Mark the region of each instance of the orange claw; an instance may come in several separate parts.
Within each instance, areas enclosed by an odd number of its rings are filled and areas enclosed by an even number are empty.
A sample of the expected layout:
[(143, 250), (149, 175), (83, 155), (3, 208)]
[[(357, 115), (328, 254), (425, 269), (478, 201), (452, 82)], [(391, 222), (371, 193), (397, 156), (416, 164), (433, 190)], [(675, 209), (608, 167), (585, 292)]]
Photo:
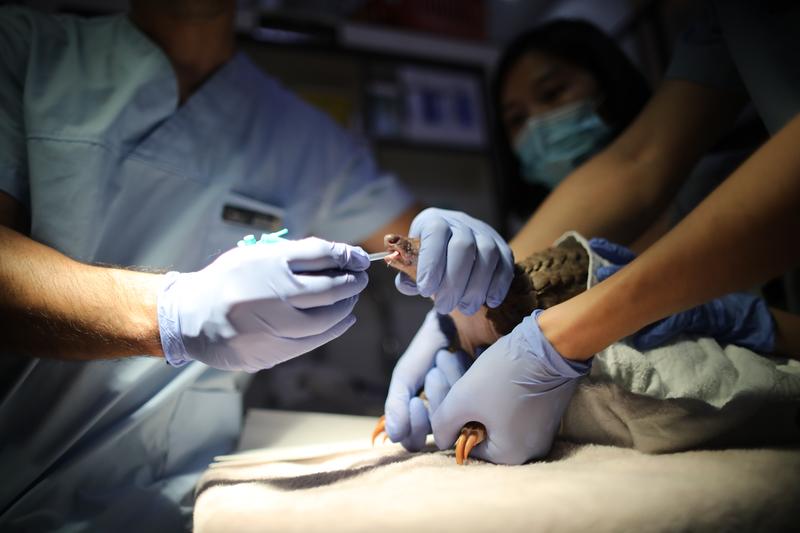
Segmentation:
[[(385, 432), (385, 414), (379, 418), (375, 428), (372, 433), (372, 444), (374, 447), (375, 440), (380, 434)], [(388, 437), (388, 435), (384, 435), (383, 443)]]
[(458, 465), (464, 465), (464, 454), (463, 456), (465, 442), (465, 438), (462, 429), (462, 434), (458, 438), (455, 444), (455, 449), (456, 461)]
[(473, 448), (483, 441), (486, 436), (486, 429), (482, 424), (475, 422), (469, 422), (463, 427), (459, 436), (456, 442), (456, 461), (458, 465), (463, 465)]
[(477, 443), (478, 436), (474, 434), (470, 434), (467, 439), (465, 446), (464, 455), (465, 458), (469, 457), (470, 452)]

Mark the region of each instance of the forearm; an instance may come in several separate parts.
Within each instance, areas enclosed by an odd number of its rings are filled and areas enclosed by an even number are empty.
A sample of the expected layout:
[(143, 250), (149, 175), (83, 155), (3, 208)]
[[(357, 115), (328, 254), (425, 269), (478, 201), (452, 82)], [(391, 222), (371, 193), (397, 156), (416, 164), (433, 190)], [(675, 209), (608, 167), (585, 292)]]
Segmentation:
[(726, 293), (744, 289), (783, 272), (800, 261), (800, 252), (791, 239), (800, 232), (800, 153), (796, 148), (796, 139), (800, 138), (800, 118), (796, 117), (747, 161), (674, 229), (628, 266), (593, 289), (546, 311), (540, 318), (541, 329), (566, 358), (586, 359), (609, 344), (657, 320)]
[(564, 183), (553, 191), (532, 217), (510, 243), (516, 257), (526, 257), (532, 253), (546, 248), (567, 230), (574, 230), (589, 237), (602, 236), (619, 243), (630, 243), (642, 234), (664, 209), (679, 183), (669, 183), (664, 174), (672, 171), (655, 161), (628, 159), (616, 151), (612, 147), (576, 170)]
[(0, 307), (3, 317), (2, 324), (3, 352), (22, 355), (82, 360), (139, 355), (162, 355), (157, 320), (157, 292), (162, 275), (93, 266), (80, 263), (5, 227), (0, 226)]
[(770, 308), (770, 312), (775, 320), (775, 330), (776, 334), (775, 341), (775, 354), (784, 356), (796, 359), (800, 359), (800, 315), (792, 314), (778, 309)]
[(566, 230), (576, 230), (588, 237), (604, 237), (623, 244), (630, 244), (647, 229), (668, 204), (695, 163), (733, 123), (743, 103), (741, 95), (712, 89), (685, 81), (669, 80), (664, 82), (640, 115), (609, 147), (572, 173), (547, 199), (513, 241), (512, 246), (516, 257), (523, 257), (547, 247)]

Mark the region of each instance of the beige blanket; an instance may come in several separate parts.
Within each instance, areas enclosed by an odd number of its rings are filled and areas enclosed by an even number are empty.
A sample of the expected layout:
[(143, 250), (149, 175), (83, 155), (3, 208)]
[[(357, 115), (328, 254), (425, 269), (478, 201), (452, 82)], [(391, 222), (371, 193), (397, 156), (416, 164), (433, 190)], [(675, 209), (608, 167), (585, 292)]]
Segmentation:
[(303, 460), (268, 463), (218, 463), (204, 475), (198, 486), (193, 529), (198, 533), (276, 531), (459, 531), (578, 531), (582, 532), (737, 531), (797, 531), (800, 527), (800, 449), (786, 448), (687, 452), (663, 455), (648, 455), (629, 449), (605, 446), (558, 443), (547, 460), (521, 466), (499, 466), (475, 461), (464, 467), (455, 466), (452, 452), (410, 454), (394, 445)]

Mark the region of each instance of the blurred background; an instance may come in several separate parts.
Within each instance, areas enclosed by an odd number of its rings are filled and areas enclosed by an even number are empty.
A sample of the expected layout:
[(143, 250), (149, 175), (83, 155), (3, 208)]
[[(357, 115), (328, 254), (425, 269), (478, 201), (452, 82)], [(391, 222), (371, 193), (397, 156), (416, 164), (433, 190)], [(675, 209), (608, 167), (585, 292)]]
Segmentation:
[[(241, 48), (264, 70), (370, 145), (381, 168), (400, 177), (424, 204), (462, 210), (490, 223), (509, 238), (521, 221), (509, 215), (508, 164), (498, 155), (495, 118), (489, 105), (488, 89), (495, 64), (504, 46), (523, 31), (554, 18), (580, 18), (594, 23), (614, 38), (654, 87), (667, 66), (673, 41), (690, 18), (695, 2), (676, 0), (242, 0), (238, 3), (237, 26)], [(393, 287), (393, 273), (378, 263), (370, 269), (371, 282), (357, 306), (358, 322), (349, 333), (310, 354), (256, 375), (246, 396), (246, 406), (373, 415), (381, 414), (392, 368), (431, 306), (427, 300), (402, 296)], [(97, 16), (125, 10), (127, 2), (111, 0), (34, 0), (18, 2), (41, 10)], [(532, 209), (547, 191), (530, 200)]]

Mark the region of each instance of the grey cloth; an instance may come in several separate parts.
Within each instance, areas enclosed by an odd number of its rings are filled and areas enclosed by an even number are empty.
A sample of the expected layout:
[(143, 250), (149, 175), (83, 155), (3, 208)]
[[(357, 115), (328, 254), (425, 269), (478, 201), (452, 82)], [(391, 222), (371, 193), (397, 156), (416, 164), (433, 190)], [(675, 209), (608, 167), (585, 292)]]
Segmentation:
[[(80, 261), (184, 271), (201, 269), (247, 234), (267, 230), (259, 221), (289, 228), (292, 239), (312, 232), (333, 239), (356, 242), (389, 222), (410, 205), (411, 197), (391, 176), (380, 175), (367, 149), (324, 116), (281, 87), (241, 54), (235, 55), (179, 106), (176, 79), (166, 55), (124, 16), (85, 18), (49, 16), (25, 9), (1, 7), (0, 12), (0, 188), (30, 210), (32, 238)], [(0, 488), (0, 531), (177, 531), (187, 524), (188, 510), (184, 497), (212, 456), (232, 450), (240, 432), (241, 404), (239, 375), (213, 370), (195, 361), (177, 370), (156, 357), (81, 362), (34, 358), (12, 368), (0, 367), (18, 376), (0, 381), (0, 469), (6, 477)]]
[(713, 339), (685, 340), (645, 353), (638, 352), (624, 343), (616, 344), (596, 356), (591, 374), (582, 379), (562, 420), (560, 436), (568, 440), (629, 447), (648, 453), (666, 453), (702, 447), (756, 446), (768, 444), (800, 442), (800, 362), (770, 359), (735, 346), (720, 347)]

